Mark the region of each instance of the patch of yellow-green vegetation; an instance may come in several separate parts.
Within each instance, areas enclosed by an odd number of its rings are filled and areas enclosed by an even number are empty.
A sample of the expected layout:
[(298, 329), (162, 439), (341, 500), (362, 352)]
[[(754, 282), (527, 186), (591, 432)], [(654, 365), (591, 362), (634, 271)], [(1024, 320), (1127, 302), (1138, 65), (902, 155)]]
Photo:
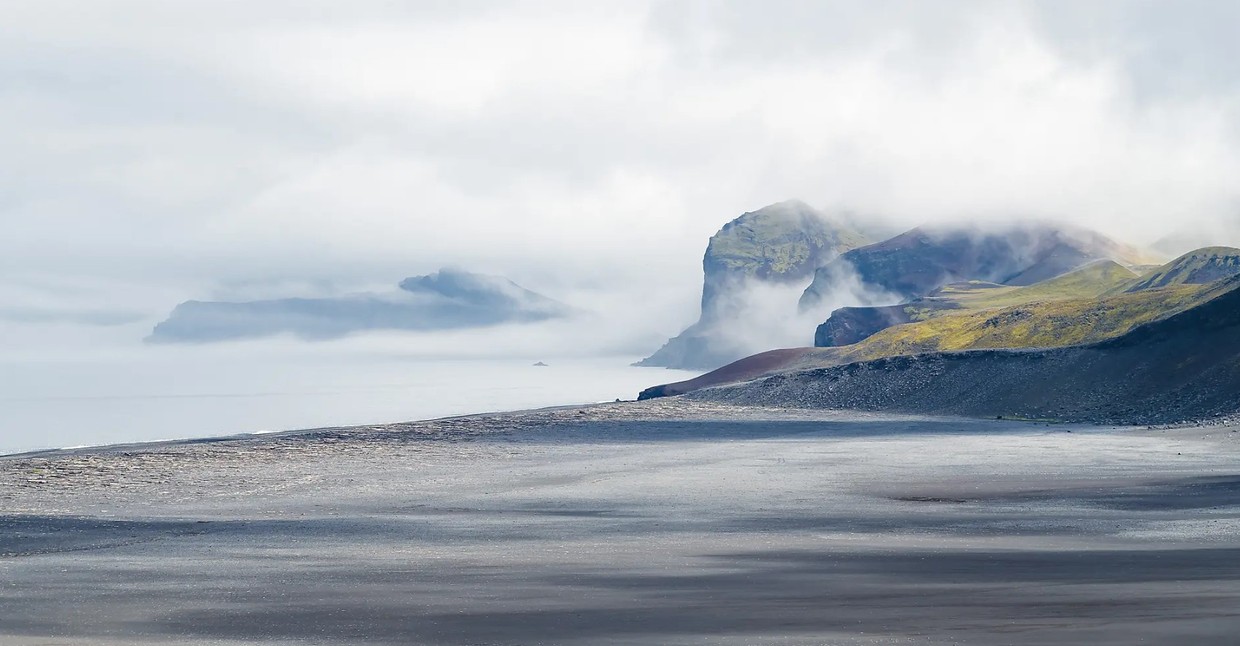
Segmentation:
[(1037, 302), (999, 308), (943, 315), (919, 322), (889, 328), (849, 348), (860, 359), (915, 353), (972, 349), (1061, 347), (1099, 341), (1122, 335), (1135, 327), (1183, 310), (1200, 303), (1206, 288), (1201, 286), (1182, 286), (1099, 299), (1095, 298)]
[[(1111, 260), (1099, 260), (1069, 273), (1021, 289), (1020, 297), (1029, 302), (1064, 300), (1098, 297), (1117, 287), (1130, 284), (1137, 278), (1137, 274), (1129, 269)], [(997, 299), (985, 302), (986, 307), (1000, 305)]]
[(1135, 282), (1137, 274), (1112, 260), (1100, 260), (1058, 277), (1028, 286), (1007, 286), (981, 281), (973, 281), (951, 284), (937, 290), (931, 295), (909, 303), (904, 308), (912, 321), (923, 321), (940, 316), (971, 310), (991, 309), (1032, 303), (1094, 298), (1116, 291), (1121, 292)]
[(1221, 281), (1206, 285), (1182, 285), (1103, 297), (1044, 301), (997, 308), (948, 312), (924, 320), (888, 328), (854, 345), (816, 349), (805, 361), (816, 366), (842, 364), (888, 357), (932, 352), (986, 349), (1022, 349), (1063, 347), (1097, 342), (1118, 337), (1141, 325), (1165, 318), (1193, 308), (1235, 288), (1236, 281)]
[(935, 294), (946, 297), (961, 297), (965, 298), (974, 297), (980, 294), (984, 294), (991, 290), (1013, 290), (1024, 289), (1020, 287), (1008, 287), (1000, 284), (977, 280), (950, 284), (935, 291)]
[(1024, 287), (1012, 287), (983, 283), (968, 283), (949, 286), (937, 292), (931, 299), (945, 299), (964, 309), (986, 309), (1031, 303), (1070, 300), (1099, 297), (1115, 289), (1129, 285), (1138, 277), (1135, 273), (1112, 260), (1100, 260), (1058, 277)]

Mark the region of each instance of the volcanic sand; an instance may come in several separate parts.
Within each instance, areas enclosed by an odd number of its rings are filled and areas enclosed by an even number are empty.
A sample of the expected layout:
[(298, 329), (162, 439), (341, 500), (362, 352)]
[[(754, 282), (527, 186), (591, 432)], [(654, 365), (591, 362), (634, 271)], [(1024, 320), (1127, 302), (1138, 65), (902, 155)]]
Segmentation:
[(1030, 644), (1233, 643), (1240, 630), (1240, 435), (1234, 428), (1128, 429), (743, 408), (670, 400), (229, 439), (66, 451), (0, 459), (0, 644)]

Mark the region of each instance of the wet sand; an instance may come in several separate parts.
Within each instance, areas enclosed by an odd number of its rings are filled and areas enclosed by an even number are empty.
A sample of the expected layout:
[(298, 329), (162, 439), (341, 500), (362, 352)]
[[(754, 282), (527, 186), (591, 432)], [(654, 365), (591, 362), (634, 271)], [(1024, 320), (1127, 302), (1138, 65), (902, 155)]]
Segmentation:
[(651, 402), (209, 441), (94, 449), (0, 459), (0, 644), (1032, 644), (1233, 643), (1240, 632), (1240, 434), (1233, 428), (1150, 430), (750, 409), (658, 399)]

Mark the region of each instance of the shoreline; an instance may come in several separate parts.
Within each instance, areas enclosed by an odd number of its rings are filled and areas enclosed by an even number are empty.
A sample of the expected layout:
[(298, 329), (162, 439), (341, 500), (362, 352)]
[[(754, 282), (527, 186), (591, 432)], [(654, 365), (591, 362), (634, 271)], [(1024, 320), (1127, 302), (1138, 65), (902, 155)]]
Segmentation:
[[(0, 461), (99, 452), (139, 451), (150, 448), (282, 438), (328, 432), (348, 432), (442, 422), (503, 417), (518, 417), (552, 412), (600, 409), (617, 405), (691, 407), (692, 414), (700, 414), (704, 409), (719, 414), (725, 411), (760, 411), (768, 416), (784, 415), (802, 417), (828, 416), (833, 418), (846, 417), (880, 419), (926, 419), (1060, 426), (1089, 429), (1172, 430), (1240, 427), (1240, 419), (1197, 420), (1174, 424), (1126, 424), (1050, 419), (1032, 419), (1008, 416), (993, 419), (978, 416), (872, 410), (794, 408), (775, 405), (732, 403), (724, 400), (668, 398), (653, 400), (633, 400), (559, 405), (535, 408), (479, 412), (394, 422), (325, 426), (219, 435), (40, 449), (0, 454)], [(674, 419), (677, 412), (662, 412), (662, 419)]]
[(30, 457), (42, 457), (47, 455), (97, 451), (116, 451), (149, 447), (240, 441), (265, 437), (291, 436), (329, 431), (339, 431), (434, 422), (492, 416), (513, 415), (567, 409), (587, 408), (617, 403), (636, 403), (632, 399), (622, 401), (556, 405), (535, 408), (478, 412), (372, 424), (355, 424), (255, 431), (224, 435), (163, 439), (39, 449), (9, 453), (0, 453), (0, 461)]
[[(7, 460), (100, 452), (139, 451), (152, 448), (289, 438), (324, 433), (364, 432), (379, 429), (392, 429), (445, 422), (457, 422), (481, 419), (515, 418), (580, 411), (610, 413), (625, 408), (626, 416), (655, 419), (673, 419), (682, 414), (721, 416), (728, 412), (769, 419), (781, 416), (806, 417), (849, 417), (873, 419), (954, 419), (973, 421), (989, 421), (965, 416), (937, 415), (923, 415), (912, 413), (834, 409), (808, 409), (689, 400), (680, 398), (664, 398), (657, 401), (622, 400), (497, 411), (488, 411), (385, 423), (338, 425), (232, 434), (42, 449), (0, 455), (0, 462)], [(1041, 423), (1040, 420), (1013, 420), (1005, 421)], [(641, 411), (650, 411), (646, 416)]]

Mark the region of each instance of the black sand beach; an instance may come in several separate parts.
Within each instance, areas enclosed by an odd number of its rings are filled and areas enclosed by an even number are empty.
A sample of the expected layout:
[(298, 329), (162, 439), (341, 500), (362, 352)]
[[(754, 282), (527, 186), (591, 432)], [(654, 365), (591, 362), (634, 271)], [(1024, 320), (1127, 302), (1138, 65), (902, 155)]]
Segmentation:
[(768, 410), (669, 400), (233, 439), (71, 451), (0, 459), (0, 644), (1063, 644), (1233, 644), (1240, 633), (1240, 434), (1232, 427), (1153, 430)]

